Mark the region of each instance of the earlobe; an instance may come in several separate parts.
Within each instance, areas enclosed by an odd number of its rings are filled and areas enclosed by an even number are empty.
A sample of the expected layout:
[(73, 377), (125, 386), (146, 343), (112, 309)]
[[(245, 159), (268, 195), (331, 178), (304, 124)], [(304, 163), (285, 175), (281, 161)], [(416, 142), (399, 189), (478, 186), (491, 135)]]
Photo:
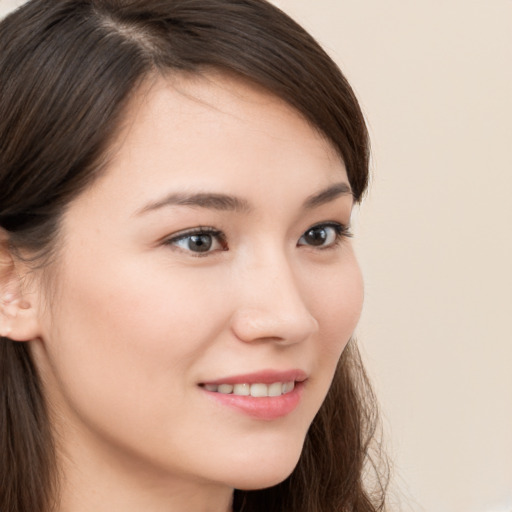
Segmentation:
[(34, 304), (25, 297), (21, 278), (13, 257), (10, 253), (5, 234), (0, 231), (0, 336), (9, 338), (15, 341), (29, 341), (39, 336), (39, 323), (36, 309)]
[(32, 305), (27, 301), (21, 297), (17, 297), (12, 293), (8, 291), (0, 300), (0, 336), (9, 338), (15, 341), (28, 341), (38, 337), (39, 332), (36, 312)]

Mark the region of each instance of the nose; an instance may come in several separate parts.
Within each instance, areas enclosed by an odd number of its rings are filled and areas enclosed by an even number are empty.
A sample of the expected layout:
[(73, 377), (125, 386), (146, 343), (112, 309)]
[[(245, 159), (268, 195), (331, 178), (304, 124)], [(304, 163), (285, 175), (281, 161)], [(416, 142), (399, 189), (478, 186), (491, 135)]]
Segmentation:
[(238, 277), (237, 282), (237, 306), (232, 319), (232, 329), (237, 338), (245, 342), (273, 341), (282, 345), (286, 345), (298, 343), (313, 335), (318, 329), (318, 322), (312, 313), (308, 308), (300, 289), (299, 283), (285, 257), (260, 259), (256, 262), (248, 265)]

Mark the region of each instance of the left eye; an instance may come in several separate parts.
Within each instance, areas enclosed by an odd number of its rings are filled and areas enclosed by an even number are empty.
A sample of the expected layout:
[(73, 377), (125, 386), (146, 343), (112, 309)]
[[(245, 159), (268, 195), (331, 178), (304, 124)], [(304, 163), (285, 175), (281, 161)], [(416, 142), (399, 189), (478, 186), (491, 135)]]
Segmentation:
[(340, 237), (344, 235), (348, 236), (346, 228), (340, 224), (325, 224), (314, 226), (307, 230), (300, 238), (297, 245), (304, 245), (324, 248), (332, 246), (338, 241)]
[(166, 243), (192, 253), (196, 253), (197, 255), (210, 253), (219, 250), (225, 250), (225, 245), (223, 242), (221, 233), (217, 231), (196, 231), (198, 232), (184, 233), (169, 240)]

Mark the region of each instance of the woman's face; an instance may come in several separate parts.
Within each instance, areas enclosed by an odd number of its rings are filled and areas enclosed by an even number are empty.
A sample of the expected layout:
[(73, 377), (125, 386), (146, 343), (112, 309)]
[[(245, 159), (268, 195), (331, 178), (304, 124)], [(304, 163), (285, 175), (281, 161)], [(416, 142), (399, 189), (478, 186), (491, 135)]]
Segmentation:
[(31, 342), (32, 353), (43, 376), (61, 446), (70, 460), (99, 460), (120, 471), (137, 471), (170, 479), (241, 488), (260, 488), (280, 482), (292, 471), (300, 455), (304, 437), (329, 388), (340, 355), (357, 324), (362, 304), (362, 279), (346, 229), (349, 225), (353, 201), (344, 165), (325, 139), (290, 107), (269, 94), (240, 81), (212, 74), (205, 78), (165, 81), (161, 78), (133, 99), (112, 159), (101, 178), (72, 202), (64, 217), (58, 259), (54, 269), (57, 285), (49, 307), (39, 309), (40, 338)]

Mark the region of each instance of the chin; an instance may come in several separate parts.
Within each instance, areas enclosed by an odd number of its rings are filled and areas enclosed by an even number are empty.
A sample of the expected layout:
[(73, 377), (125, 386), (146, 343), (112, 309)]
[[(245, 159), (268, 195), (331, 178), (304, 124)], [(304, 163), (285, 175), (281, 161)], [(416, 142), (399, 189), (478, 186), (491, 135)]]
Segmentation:
[(247, 475), (243, 478), (238, 478), (234, 483), (233, 487), (240, 490), (251, 491), (272, 487), (284, 481), (292, 473), (296, 466), (296, 464), (291, 467), (286, 468), (286, 470), (281, 469), (277, 470), (274, 469), (260, 472), (256, 474)]
[(259, 478), (249, 479), (245, 480), (238, 485), (233, 488), (244, 491), (254, 491), (272, 487), (284, 481), (292, 472), (294, 468), (293, 466), (287, 473), (278, 475), (266, 475)]
[(242, 490), (255, 490), (262, 489), (274, 486), (285, 480), (293, 471), (297, 464), (301, 454), (302, 445), (298, 450), (277, 450), (272, 454), (265, 457), (260, 453), (258, 459), (252, 462), (247, 457), (245, 463), (240, 466), (237, 464), (231, 467), (236, 470), (232, 480), (231, 487)]

